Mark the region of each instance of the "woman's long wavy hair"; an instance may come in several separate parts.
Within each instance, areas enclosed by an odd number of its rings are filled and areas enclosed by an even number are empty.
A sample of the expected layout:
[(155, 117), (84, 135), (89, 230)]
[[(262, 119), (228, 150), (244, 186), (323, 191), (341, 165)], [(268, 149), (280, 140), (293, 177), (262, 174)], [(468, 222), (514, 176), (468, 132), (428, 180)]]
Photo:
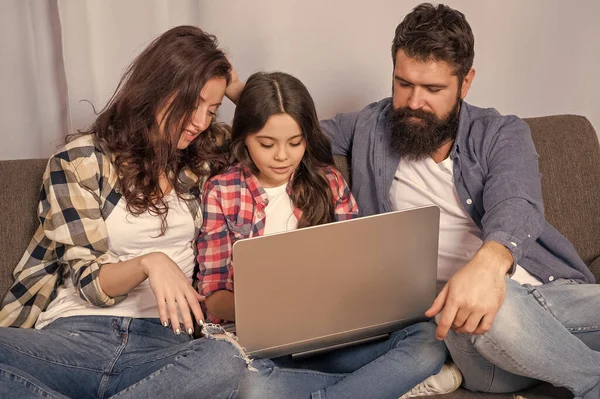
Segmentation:
[(236, 108), (232, 126), (232, 153), (236, 159), (255, 173), (259, 172), (248, 152), (245, 141), (248, 136), (261, 130), (273, 114), (288, 114), (297, 122), (301, 129), (306, 145), (305, 153), (293, 176), (291, 184), (291, 199), (294, 206), (302, 210), (302, 216), (298, 223), (299, 228), (333, 222), (335, 206), (331, 189), (323, 168), (334, 164), (330, 140), (321, 130), (313, 101), (307, 89), (301, 81), (290, 75), (281, 72), (265, 73), (258, 72), (249, 78), (241, 94)]
[[(224, 78), (229, 83), (231, 66), (218, 44), (216, 38), (193, 26), (180, 26), (171, 29), (153, 41), (129, 66), (109, 102), (89, 128), (67, 138), (67, 142), (82, 134), (93, 134), (95, 145), (111, 157), (119, 177), (119, 188), (127, 203), (128, 212), (138, 215), (147, 211), (162, 218), (162, 235), (166, 230), (166, 219), (168, 208), (159, 184), (161, 175), (167, 178), (171, 186), (180, 197), (188, 187), (183, 187), (178, 177), (184, 167), (200, 177), (217, 173), (227, 167), (228, 159), (220, 143), (224, 129), (214, 122), (184, 150), (178, 150), (177, 145), (182, 132), (192, 119), (202, 88), (211, 78)], [(166, 106), (166, 111), (162, 120), (163, 128), (158, 128), (161, 121), (157, 121), (157, 113)]]

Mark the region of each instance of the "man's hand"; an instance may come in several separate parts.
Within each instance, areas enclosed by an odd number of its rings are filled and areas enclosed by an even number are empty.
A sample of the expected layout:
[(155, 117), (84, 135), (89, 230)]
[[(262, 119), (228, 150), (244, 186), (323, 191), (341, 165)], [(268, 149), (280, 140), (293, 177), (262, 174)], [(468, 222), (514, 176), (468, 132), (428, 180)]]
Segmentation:
[(505, 276), (513, 263), (512, 254), (501, 244), (494, 242), (487, 242), (481, 247), (472, 260), (468, 263), (451, 278), (437, 297), (430, 308), (424, 313), (428, 317), (433, 317), (442, 311), (435, 337), (444, 340), (450, 328), (462, 333), (482, 334), (489, 330), (504, 300), (506, 291)]

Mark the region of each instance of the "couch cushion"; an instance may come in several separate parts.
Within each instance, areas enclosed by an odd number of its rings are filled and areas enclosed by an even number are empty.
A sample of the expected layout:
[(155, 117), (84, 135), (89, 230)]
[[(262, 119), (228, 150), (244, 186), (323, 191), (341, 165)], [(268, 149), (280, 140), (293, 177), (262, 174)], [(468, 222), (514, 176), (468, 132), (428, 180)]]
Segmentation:
[(2, 184), (0, 188), (0, 242), (3, 249), (0, 253), (0, 298), (3, 298), (6, 292), (13, 283), (12, 272), (25, 250), (39, 223), (37, 216), (37, 207), (42, 180), (42, 176), (47, 163), (46, 159), (0, 161), (0, 180)]

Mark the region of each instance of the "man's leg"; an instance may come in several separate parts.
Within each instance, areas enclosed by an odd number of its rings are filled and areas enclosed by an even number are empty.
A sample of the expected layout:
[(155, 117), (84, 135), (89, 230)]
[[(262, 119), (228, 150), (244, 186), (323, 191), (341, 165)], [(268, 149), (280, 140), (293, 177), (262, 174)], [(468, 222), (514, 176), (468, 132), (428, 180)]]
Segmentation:
[(305, 360), (301, 366), (308, 369), (293, 369), (277, 367), (272, 361), (254, 362), (260, 373), (255, 377), (256, 385), (251, 388), (254, 397), (289, 397), (307, 398), (310, 393), (313, 398), (337, 398), (358, 397), (397, 398), (433, 374), (439, 372), (447, 356), (445, 345), (435, 339), (435, 325), (431, 323), (419, 323), (393, 333), (388, 340), (344, 349), (310, 359)]
[(568, 388), (579, 398), (600, 398), (600, 352), (595, 351), (600, 347), (600, 291), (600, 285), (577, 284), (569, 280), (559, 280), (539, 287), (523, 286), (508, 278), (506, 298), (490, 330), (486, 334), (469, 336), (451, 332), (446, 339), (446, 343), (455, 362), (463, 373), (466, 388), (487, 392), (510, 392), (530, 386), (540, 380)]

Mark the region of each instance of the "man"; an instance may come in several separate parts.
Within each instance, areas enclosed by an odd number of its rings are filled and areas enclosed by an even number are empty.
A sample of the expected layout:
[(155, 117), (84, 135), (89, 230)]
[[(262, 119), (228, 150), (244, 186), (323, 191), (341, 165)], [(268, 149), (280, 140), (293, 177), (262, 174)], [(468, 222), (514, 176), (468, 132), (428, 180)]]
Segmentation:
[(487, 392), (511, 392), (531, 386), (542, 380), (570, 389), (576, 397), (600, 398), (600, 292), (600, 286), (568, 240), (545, 221), (537, 156), (527, 125), (517, 117), (500, 115), (496, 110), (478, 108), (463, 102), (475, 77), (473, 33), (463, 14), (446, 6), (423, 3), (416, 7), (397, 27), (392, 47), (393, 69), (393, 95), (358, 112), (338, 115), (333, 119), (322, 122), (323, 129), (331, 136), (335, 154), (351, 156), (352, 188), (362, 215), (376, 214), (410, 207), (437, 204), (441, 209), (438, 279), (444, 285), (426, 315), (438, 320), (437, 337), (445, 341), (455, 362), (463, 372), (465, 388)]

